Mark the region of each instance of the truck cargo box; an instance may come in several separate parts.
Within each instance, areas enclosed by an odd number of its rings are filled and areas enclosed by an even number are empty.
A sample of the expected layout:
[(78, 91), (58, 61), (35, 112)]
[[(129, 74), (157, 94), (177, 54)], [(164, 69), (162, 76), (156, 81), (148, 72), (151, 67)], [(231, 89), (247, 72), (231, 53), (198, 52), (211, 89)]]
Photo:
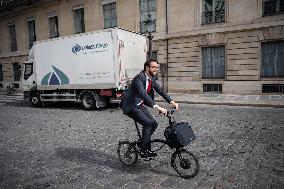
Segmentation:
[(33, 49), (34, 53), (34, 65), (36, 76), (36, 82), (39, 90), (72, 89), (103, 89), (118, 88), (126, 85), (126, 80), (130, 78), (130, 79), (141, 70), (146, 59), (146, 38), (142, 35), (117, 28), (113, 29), (110, 29), (59, 38), (52, 40), (36, 42)]

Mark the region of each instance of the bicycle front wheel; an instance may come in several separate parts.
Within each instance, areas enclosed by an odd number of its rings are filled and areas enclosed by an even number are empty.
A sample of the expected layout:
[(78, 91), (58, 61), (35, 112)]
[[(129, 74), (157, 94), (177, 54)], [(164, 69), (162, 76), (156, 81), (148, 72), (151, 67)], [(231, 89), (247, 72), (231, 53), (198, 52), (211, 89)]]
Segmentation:
[(199, 164), (197, 158), (190, 152), (185, 149), (177, 149), (172, 155), (171, 160), (171, 164), (174, 169), (182, 178), (186, 178), (187, 179), (196, 176), (199, 170)]
[(132, 165), (136, 163), (138, 159), (138, 152), (135, 147), (135, 144), (132, 143), (128, 141), (122, 141), (120, 142), (119, 143), (117, 152), (118, 154), (119, 160), (124, 164), (128, 166)]

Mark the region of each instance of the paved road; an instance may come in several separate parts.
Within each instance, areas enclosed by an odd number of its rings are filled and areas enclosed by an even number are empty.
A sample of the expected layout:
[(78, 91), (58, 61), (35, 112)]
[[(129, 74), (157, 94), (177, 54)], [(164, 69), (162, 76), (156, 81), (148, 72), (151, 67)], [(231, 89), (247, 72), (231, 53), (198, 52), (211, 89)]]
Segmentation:
[[(179, 177), (170, 166), (170, 149), (166, 147), (161, 150), (158, 158), (150, 162), (139, 161), (135, 167), (125, 167), (117, 160), (116, 148), (119, 140), (130, 139), (135, 139), (135, 129), (132, 121), (122, 115), (118, 107), (113, 106), (97, 111), (82, 111), (79, 105), (64, 104), (56, 105), (45, 108), (31, 108), (22, 101), (15, 101), (0, 105), (0, 188), (134, 188), (221, 188), (284, 188), (284, 166), (283, 162), (284, 156), (284, 109), (264, 107), (249, 107), (209, 105), (197, 105), (181, 104), (181, 110), (175, 119), (182, 120), (188, 120), (194, 128), (197, 138), (188, 149), (198, 156), (200, 163), (201, 169), (198, 175), (192, 179), (186, 180)], [(158, 138), (162, 137), (167, 119), (160, 117), (156, 117), (160, 124), (154, 136)]]

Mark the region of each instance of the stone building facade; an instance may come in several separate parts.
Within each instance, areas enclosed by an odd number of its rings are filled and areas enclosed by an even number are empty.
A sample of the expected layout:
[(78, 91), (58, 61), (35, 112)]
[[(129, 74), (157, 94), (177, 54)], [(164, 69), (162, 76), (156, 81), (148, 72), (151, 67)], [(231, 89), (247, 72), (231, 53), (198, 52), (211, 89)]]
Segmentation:
[(30, 0), (23, 1), (12, 0), (0, 0), (1, 4), (0, 13), (0, 86), (3, 90), (10, 83), (20, 83), (18, 74), (20, 66), (25, 62), (31, 45), (34, 40), (44, 40), (54, 37), (70, 35), (76, 33), (92, 31), (115, 26), (138, 32), (146, 32), (151, 30), (152, 40), (153, 57), (157, 58), (161, 67), (159, 77), (165, 89), (171, 92), (198, 93), (209, 92), (219, 92), (232, 94), (284, 93), (284, 2), (280, 0), (141, 0)]

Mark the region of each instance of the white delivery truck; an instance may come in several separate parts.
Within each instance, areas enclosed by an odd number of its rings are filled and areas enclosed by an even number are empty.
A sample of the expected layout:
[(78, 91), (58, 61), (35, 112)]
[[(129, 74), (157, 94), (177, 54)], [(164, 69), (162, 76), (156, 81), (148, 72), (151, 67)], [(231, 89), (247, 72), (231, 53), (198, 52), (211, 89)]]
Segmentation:
[(137, 33), (118, 28), (111, 28), (98, 31), (57, 38), (43, 41), (35, 42), (30, 51), (28, 59), (25, 64), (24, 74), (22, 80), (22, 87), (25, 99), (29, 100), (32, 106), (39, 106), (44, 105), (49, 102), (68, 101), (79, 101), (84, 109), (89, 110), (106, 106), (110, 102), (116, 102), (125, 90), (129, 81), (139, 72), (143, 69), (143, 65), (146, 60), (146, 53), (147, 49), (145, 36)]

